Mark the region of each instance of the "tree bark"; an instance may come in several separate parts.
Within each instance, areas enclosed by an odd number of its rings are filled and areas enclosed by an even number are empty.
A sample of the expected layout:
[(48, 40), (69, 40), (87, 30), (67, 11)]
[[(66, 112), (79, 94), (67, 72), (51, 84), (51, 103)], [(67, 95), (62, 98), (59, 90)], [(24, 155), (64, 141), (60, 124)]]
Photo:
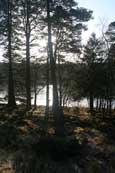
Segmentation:
[(8, 58), (9, 62), (8, 73), (8, 107), (13, 108), (11, 109), (15, 108), (16, 104), (14, 90), (14, 85), (13, 74), (12, 55), (12, 44), (11, 46), (12, 42), (11, 40), (12, 34), (12, 19), (11, 8), (11, 4), (10, 0), (8, 0)]
[(56, 134), (56, 135), (61, 136), (65, 135), (64, 134), (64, 118), (62, 109), (59, 106), (58, 93), (57, 86), (56, 71), (56, 66), (55, 61), (53, 56), (52, 41), (51, 25), (50, 12), (50, 0), (47, 0), (47, 13), (48, 29), (48, 49), (50, 61), (51, 75), (52, 82), (53, 86), (53, 113), (55, 117)]
[(112, 96), (110, 96), (109, 101), (109, 115), (111, 118), (112, 114)]
[(58, 54), (58, 70), (59, 84), (59, 104), (61, 108), (62, 106), (62, 83), (61, 70), (60, 59)]
[(34, 111), (36, 109), (37, 103), (37, 71), (36, 66), (35, 64), (34, 71)]
[(94, 111), (93, 102), (93, 95), (91, 91), (90, 93), (90, 111), (92, 116)]
[(27, 101), (26, 104), (27, 110), (31, 109), (31, 81), (30, 66), (30, 30), (29, 15), (29, 2), (30, 1), (26, 0), (26, 6), (27, 4), (26, 11), (26, 97)]
[(46, 88), (47, 86), (46, 91), (46, 104), (45, 117), (47, 121), (49, 117), (49, 69), (50, 71), (49, 66), (49, 58), (48, 47), (47, 49), (47, 65), (46, 74), (47, 72), (46, 77)]

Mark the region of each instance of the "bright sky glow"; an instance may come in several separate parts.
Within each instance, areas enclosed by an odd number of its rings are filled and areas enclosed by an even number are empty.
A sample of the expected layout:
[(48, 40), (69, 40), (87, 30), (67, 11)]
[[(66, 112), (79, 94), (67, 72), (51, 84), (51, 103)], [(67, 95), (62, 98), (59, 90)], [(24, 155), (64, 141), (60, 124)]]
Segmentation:
[[(109, 23), (115, 20), (115, 0), (77, 0), (79, 8), (80, 7), (84, 7), (93, 11), (93, 15), (94, 19), (89, 21), (88, 24), (88, 31), (84, 32), (83, 35), (83, 39), (84, 43), (87, 41), (91, 33), (94, 32), (99, 36), (101, 35), (101, 23), (104, 23), (106, 27), (107, 27)], [(0, 60), (4, 59), (3, 58), (2, 56), (3, 52), (0, 48)], [(106, 32), (106, 29), (105, 30)]]
[(115, 0), (77, 0), (79, 8), (80, 6), (83, 7), (93, 10), (91, 11), (93, 11), (93, 15), (94, 19), (89, 22), (88, 23), (88, 28), (89, 30), (82, 35), (86, 38), (84, 39), (87, 40), (91, 33), (94, 32), (99, 36), (101, 35), (101, 23), (103, 23), (107, 26), (110, 23), (115, 20)]

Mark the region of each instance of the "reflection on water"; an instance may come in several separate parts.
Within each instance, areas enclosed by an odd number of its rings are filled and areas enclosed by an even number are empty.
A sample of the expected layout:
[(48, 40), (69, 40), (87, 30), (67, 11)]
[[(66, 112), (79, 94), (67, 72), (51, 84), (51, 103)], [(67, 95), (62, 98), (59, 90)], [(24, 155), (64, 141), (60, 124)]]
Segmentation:
[[(37, 105), (46, 105), (46, 85), (40, 92), (37, 97)], [(49, 88), (49, 104), (51, 107), (52, 103), (52, 85), (50, 85)], [(32, 99), (32, 104), (34, 104), (34, 96)]]
[[(44, 87), (40, 92), (38, 96), (37, 97), (37, 105), (44, 105), (45, 107), (46, 103), (46, 87)], [(67, 106), (71, 106), (69, 107), (75, 106), (79, 106), (88, 107), (88, 102), (86, 98), (84, 98), (84, 99), (78, 102), (79, 101), (73, 101), (69, 100), (67, 103)], [(52, 85), (50, 85), (49, 88), (49, 104), (51, 107), (52, 103), (52, 97), (53, 99), (52, 92)], [(32, 100), (32, 104), (34, 104), (34, 97)]]
[[(69, 100), (67, 103), (67, 106), (74, 107), (74, 106), (83, 107), (88, 107), (89, 104), (87, 98), (85, 98), (79, 101), (73, 101)], [(46, 103), (46, 85), (39, 93), (37, 96), (37, 105), (44, 105), (45, 107)], [(7, 94), (7, 92), (6, 91), (2, 91), (0, 94), (0, 103), (7, 103), (7, 100), (1, 99), (4, 98)], [(52, 97), (53, 99), (52, 94), (52, 85), (50, 85), (49, 88), (49, 104), (51, 107), (52, 103)], [(32, 96), (32, 104), (34, 104), (34, 93)], [(113, 101), (113, 109), (115, 106), (115, 101)], [(96, 100), (94, 100), (94, 107), (96, 104)], [(19, 103), (18, 101), (17, 104)]]
[[(46, 103), (46, 85), (39, 93), (37, 97), (37, 105), (44, 105), (45, 107)], [(78, 102), (73, 102), (69, 100), (67, 104), (69, 106), (77, 106), (80, 105), (78, 106), (83, 106), (87, 107), (88, 105), (87, 99), (83, 99), (82, 101)], [(51, 107), (52, 103), (52, 97), (53, 99), (52, 94), (52, 85), (50, 85), (49, 88), (49, 104)], [(8, 92), (4, 91), (0, 93), (0, 98), (4, 98), (7, 94), (7, 93)], [(7, 101), (2, 99), (0, 99), (0, 103), (7, 103)], [(32, 104), (34, 104), (34, 93), (32, 96)], [(17, 104), (19, 103), (18, 101)]]

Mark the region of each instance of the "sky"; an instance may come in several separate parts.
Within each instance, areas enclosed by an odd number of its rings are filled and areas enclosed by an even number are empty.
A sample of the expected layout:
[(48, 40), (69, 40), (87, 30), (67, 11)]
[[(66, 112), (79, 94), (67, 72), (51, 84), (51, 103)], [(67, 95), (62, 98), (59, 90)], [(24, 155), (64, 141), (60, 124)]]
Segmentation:
[[(83, 35), (83, 40), (85, 44), (88, 39), (91, 33), (94, 32), (96, 33), (98, 37), (101, 36), (102, 30), (102, 22), (105, 26), (105, 32), (107, 28), (108, 24), (115, 20), (115, 0), (77, 0), (79, 8), (80, 7), (84, 7), (93, 11), (93, 15), (94, 19), (89, 21), (88, 24), (88, 31), (84, 32)], [(2, 58), (2, 53), (3, 53), (0, 49), (0, 61)]]
[(88, 31), (83, 34), (84, 38), (85, 36), (85, 41), (86, 41), (92, 32), (96, 32), (97, 34), (97, 36), (101, 36), (102, 30), (102, 25), (105, 25), (105, 30), (106, 30), (108, 25), (115, 20), (115, 0), (77, 0), (79, 8), (80, 7), (86, 7), (84, 8), (91, 9), (93, 11), (93, 15), (94, 19), (88, 22)]

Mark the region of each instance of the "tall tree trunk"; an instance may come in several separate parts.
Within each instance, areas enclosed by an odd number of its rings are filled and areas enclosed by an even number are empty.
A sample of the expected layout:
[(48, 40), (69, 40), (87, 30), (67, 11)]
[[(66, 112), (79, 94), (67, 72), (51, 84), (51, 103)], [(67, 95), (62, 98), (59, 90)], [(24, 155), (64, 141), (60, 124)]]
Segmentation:
[[(113, 70), (111, 56), (110, 56), (108, 51), (108, 80), (109, 84), (108, 82), (109, 90), (108, 88), (109, 94), (109, 116), (112, 116), (112, 108), (113, 94), (114, 83)], [(109, 50), (109, 48), (107, 49)]]
[(92, 116), (94, 111), (93, 103), (94, 99), (93, 101), (93, 95), (91, 90), (90, 95), (90, 111)]
[(9, 65), (8, 69), (9, 67), (8, 72), (8, 107), (12, 108), (11, 109), (15, 108), (16, 104), (14, 90), (14, 85), (13, 74), (12, 59), (12, 50), (11, 52), (12, 48), (11, 44), (12, 30), (12, 19), (11, 8), (11, 4), (10, 0), (8, 0), (8, 55)]
[(53, 87), (53, 111), (55, 118), (56, 131), (56, 135), (62, 136), (63, 134), (64, 136), (64, 123), (63, 125), (64, 121), (63, 112), (61, 108), (60, 110), (58, 98), (57, 84), (56, 75), (56, 66), (55, 61), (53, 56), (52, 41), (51, 26), (50, 11), (50, 0), (47, 0), (47, 13), (48, 29), (48, 49), (50, 61), (51, 72), (51, 76)]
[(45, 116), (46, 120), (48, 120), (49, 114), (49, 69), (50, 71), (49, 66), (49, 58), (48, 47), (47, 50), (47, 65), (46, 74), (47, 72), (46, 77), (46, 105)]
[(97, 96), (96, 105), (96, 111), (100, 110), (99, 109), (99, 98)]
[(34, 111), (36, 109), (37, 103), (37, 95), (36, 90), (35, 88), (34, 95)]
[[(114, 80), (113, 82), (113, 76), (112, 65), (110, 65), (110, 69), (111, 67), (110, 72), (110, 81), (108, 82), (110, 82), (109, 95), (109, 115), (111, 118), (112, 114), (112, 109), (113, 95), (113, 89), (114, 85), (113, 87)], [(110, 63), (111, 63), (111, 62), (110, 61)]]
[(109, 104), (109, 115), (111, 118), (112, 114), (112, 97), (110, 93)]
[(31, 78), (30, 74), (31, 76), (30, 71), (30, 30), (29, 15), (29, 2), (30, 1), (26, 0), (26, 6), (27, 4), (26, 11), (26, 95), (27, 103), (26, 101), (27, 110), (31, 109)]
[(36, 109), (37, 103), (37, 69), (35, 64), (34, 69), (34, 109)]
[(58, 70), (59, 84), (59, 102), (60, 108), (62, 105), (62, 83), (61, 70), (60, 59), (58, 54)]

